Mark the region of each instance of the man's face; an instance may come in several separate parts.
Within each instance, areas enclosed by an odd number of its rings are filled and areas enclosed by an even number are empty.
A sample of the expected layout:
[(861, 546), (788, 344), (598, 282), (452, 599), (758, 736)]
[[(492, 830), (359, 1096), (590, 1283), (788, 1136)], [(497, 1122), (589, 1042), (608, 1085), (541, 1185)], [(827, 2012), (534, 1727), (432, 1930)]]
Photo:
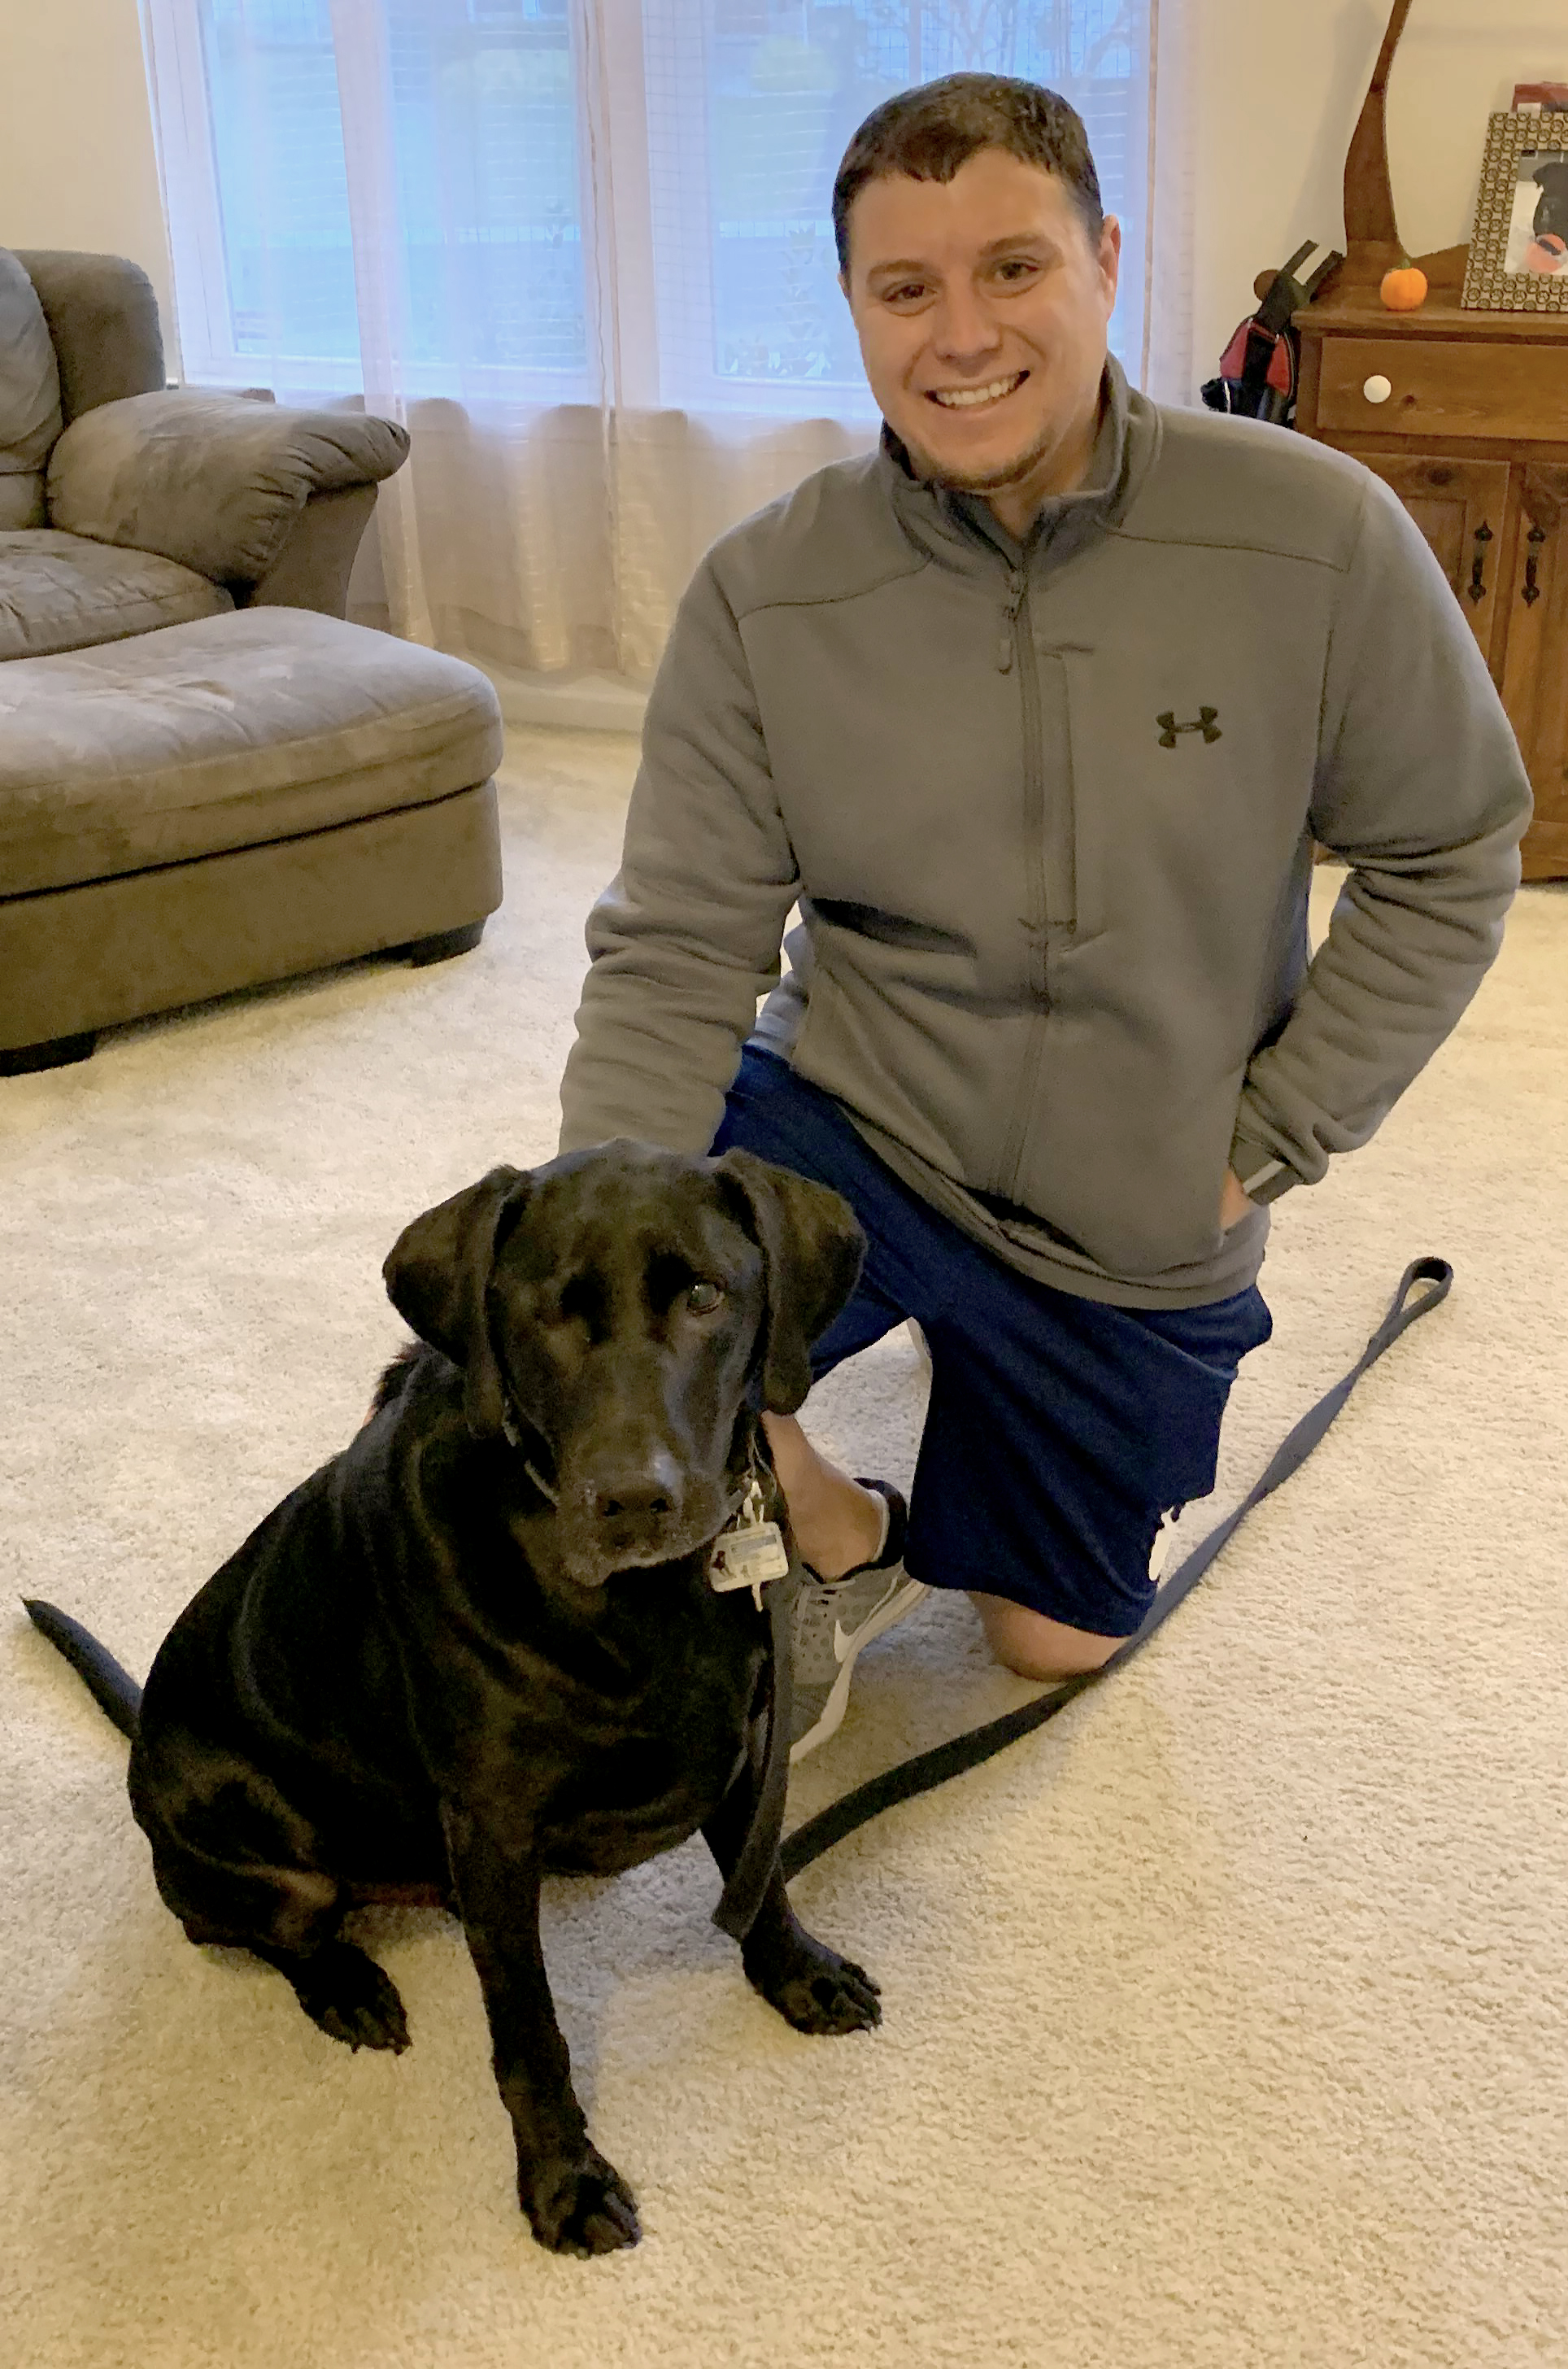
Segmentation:
[(1119, 227), (1110, 217), (1095, 246), (1062, 179), (999, 149), (982, 149), (945, 184), (893, 174), (869, 182), (854, 200), (848, 222), (849, 267), (843, 278), (872, 394), (921, 476), (992, 498), (998, 515), (1017, 533), (1044, 498), (1081, 484), (1092, 452), (1119, 256)]

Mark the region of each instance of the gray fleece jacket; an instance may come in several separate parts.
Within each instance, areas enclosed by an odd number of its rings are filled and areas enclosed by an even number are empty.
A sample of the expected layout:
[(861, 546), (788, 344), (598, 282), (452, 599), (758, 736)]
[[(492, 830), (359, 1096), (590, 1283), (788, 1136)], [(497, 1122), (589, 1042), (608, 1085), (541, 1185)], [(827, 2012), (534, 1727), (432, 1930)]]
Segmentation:
[[(1089, 488), (1051, 502), (1021, 547), (980, 500), (919, 483), (890, 433), (875, 454), (827, 467), (718, 541), (686, 592), (651, 693), (621, 869), (588, 919), (590, 967), (562, 1087), (562, 1150), (627, 1134), (700, 1153), (710, 1144), (744, 1039), (754, 1036), (838, 1100), (874, 1150), (915, 1191), (1013, 1265), (1061, 1289), (1128, 1307), (1196, 1306), (1255, 1280), (1270, 1221), (1263, 1207), (1222, 1234), (1218, 1215), (1227, 1163), (1260, 1203), (1324, 1175), (1330, 1155), (1362, 1145), (1457, 1023), (1498, 950), (1532, 801), (1517, 746), (1477, 647), (1430, 550), (1395, 498), (1360, 464), (1277, 428), (1153, 405), (1111, 367)], [(1314, 838), (1350, 865), (1324, 944), (1309, 960), (1308, 897)], [(757, 1017), (796, 901), (790, 972)]]

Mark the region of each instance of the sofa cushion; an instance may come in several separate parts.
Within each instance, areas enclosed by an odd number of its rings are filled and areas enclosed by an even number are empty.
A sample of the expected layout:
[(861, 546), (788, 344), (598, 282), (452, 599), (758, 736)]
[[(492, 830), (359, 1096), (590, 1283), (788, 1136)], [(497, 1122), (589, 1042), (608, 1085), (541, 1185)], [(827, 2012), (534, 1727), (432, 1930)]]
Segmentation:
[(156, 295), (145, 271), (124, 257), (69, 250), (28, 248), (16, 251), (34, 287), (47, 324), (59, 370), (62, 411), (66, 424), (98, 406), (165, 386), (166, 377)]
[(0, 529), (40, 527), (45, 521), (44, 470), (51, 448), (62, 432), (61, 386), (55, 352), (40, 301), (26, 269), (12, 252), (0, 247)]
[(42, 528), (0, 534), (0, 659), (42, 657), (231, 611), (233, 601), (223, 589), (188, 568), (155, 555), (105, 545), (64, 532)]
[(266, 608), (211, 617), (90, 649), (0, 665), (0, 895), (49, 889), (279, 840), (430, 801), (488, 778), (501, 758), (499, 704), (486, 677), (461, 661), (317, 612)]

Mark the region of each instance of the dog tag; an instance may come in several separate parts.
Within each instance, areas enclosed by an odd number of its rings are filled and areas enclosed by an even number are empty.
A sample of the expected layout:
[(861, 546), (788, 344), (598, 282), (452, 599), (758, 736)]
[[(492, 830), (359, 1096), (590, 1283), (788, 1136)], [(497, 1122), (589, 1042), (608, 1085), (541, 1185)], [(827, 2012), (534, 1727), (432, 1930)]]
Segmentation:
[(710, 1552), (709, 1581), (717, 1592), (760, 1585), (785, 1576), (790, 1567), (778, 1524), (766, 1521), (722, 1533)]
[(717, 1595), (730, 1595), (731, 1587), (747, 1587), (758, 1611), (763, 1611), (763, 1592), (769, 1580), (781, 1580), (789, 1570), (789, 1557), (778, 1521), (763, 1521), (763, 1488), (753, 1466), (741, 1509), (726, 1530), (721, 1530), (709, 1551), (709, 1586)]
[(762, 1518), (763, 1500), (761, 1490), (754, 1475), (741, 1512), (734, 1524), (722, 1532), (710, 1550), (708, 1565), (708, 1581), (716, 1593), (749, 1587), (758, 1610), (762, 1608), (762, 1586), (787, 1575), (790, 1565), (778, 1524)]

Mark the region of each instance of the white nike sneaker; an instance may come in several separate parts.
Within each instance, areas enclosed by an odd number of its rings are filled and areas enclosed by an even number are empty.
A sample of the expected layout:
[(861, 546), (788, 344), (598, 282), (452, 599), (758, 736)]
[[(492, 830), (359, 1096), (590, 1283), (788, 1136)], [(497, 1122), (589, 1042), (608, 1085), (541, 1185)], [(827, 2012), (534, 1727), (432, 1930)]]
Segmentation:
[(881, 1495), (884, 1507), (882, 1535), (876, 1556), (832, 1581), (824, 1581), (807, 1564), (793, 1612), (791, 1762), (799, 1760), (835, 1733), (844, 1716), (855, 1661), (863, 1648), (912, 1611), (931, 1593), (926, 1585), (909, 1578), (902, 1568), (908, 1521), (904, 1499), (889, 1483), (862, 1479), (858, 1484)]

